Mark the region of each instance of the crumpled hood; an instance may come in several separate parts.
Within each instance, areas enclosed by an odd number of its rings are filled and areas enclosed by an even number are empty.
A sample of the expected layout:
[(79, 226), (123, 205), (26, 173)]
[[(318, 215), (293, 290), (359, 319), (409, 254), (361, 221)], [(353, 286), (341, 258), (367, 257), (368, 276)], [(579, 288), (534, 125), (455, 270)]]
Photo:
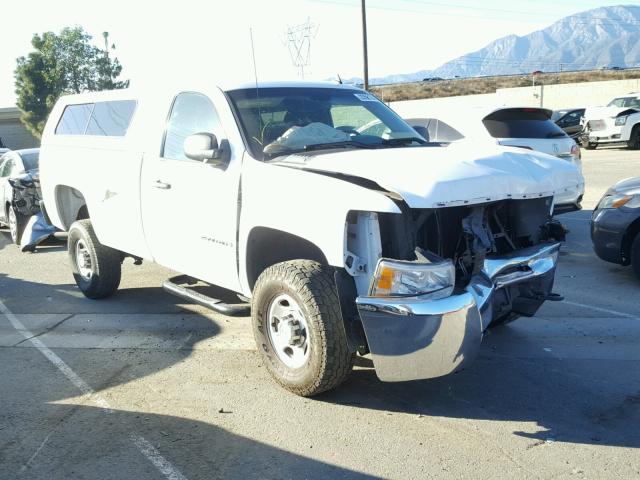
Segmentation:
[(578, 169), (568, 161), (537, 152), (516, 148), (501, 147), (489, 143), (483, 144), (459, 142), (441, 147), (419, 147), (366, 150), (348, 150), (328, 153), (294, 154), (280, 159), (277, 164), (302, 168), (307, 170), (347, 175), (371, 180), (387, 190), (400, 195), (411, 208), (430, 208), (481, 203), (511, 198), (518, 199), (552, 195), (583, 184), (584, 180)]
[(638, 110), (628, 107), (595, 107), (587, 108), (585, 112), (584, 117), (585, 121), (602, 119), (609, 118), (614, 118), (623, 112), (631, 110)]

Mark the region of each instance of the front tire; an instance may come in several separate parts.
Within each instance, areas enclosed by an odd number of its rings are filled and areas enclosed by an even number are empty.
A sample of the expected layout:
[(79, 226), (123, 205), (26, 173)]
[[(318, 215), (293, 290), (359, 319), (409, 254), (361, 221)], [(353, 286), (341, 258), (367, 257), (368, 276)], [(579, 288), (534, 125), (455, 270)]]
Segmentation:
[(119, 251), (103, 245), (97, 239), (90, 220), (81, 220), (73, 223), (70, 228), (68, 235), (68, 254), (72, 267), (73, 275), (77, 285), (85, 296), (92, 299), (98, 299), (110, 296), (117, 290), (121, 279), (121, 267), (122, 257)]
[(270, 374), (281, 386), (300, 396), (312, 396), (334, 388), (344, 381), (352, 369), (354, 354), (349, 351), (332, 269), (316, 262), (305, 260), (297, 260), (277, 264), (265, 270), (258, 279), (254, 288), (252, 302), (252, 320), (255, 339), (262, 358)]
[(628, 149), (632, 150), (636, 150), (640, 149), (640, 128), (636, 127), (634, 127), (630, 135), (629, 142), (628, 140), (627, 145)]
[(631, 266), (636, 277), (640, 280), (640, 233), (638, 233), (635, 238), (631, 245), (630, 252)]

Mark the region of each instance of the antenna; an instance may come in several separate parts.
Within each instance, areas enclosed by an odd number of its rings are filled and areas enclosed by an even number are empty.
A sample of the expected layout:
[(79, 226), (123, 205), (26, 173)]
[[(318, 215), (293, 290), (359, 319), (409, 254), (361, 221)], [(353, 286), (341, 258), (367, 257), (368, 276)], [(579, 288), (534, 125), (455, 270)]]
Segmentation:
[(304, 79), (304, 70), (310, 63), (311, 41), (317, 34), (318, 26), (312, 23), (309, 18), (305, 23), (294, 26), (288, 26), (284, 36), (284, 42), (288, 47), (293, 65), (298, 68), (298, 73), (300, 78)]

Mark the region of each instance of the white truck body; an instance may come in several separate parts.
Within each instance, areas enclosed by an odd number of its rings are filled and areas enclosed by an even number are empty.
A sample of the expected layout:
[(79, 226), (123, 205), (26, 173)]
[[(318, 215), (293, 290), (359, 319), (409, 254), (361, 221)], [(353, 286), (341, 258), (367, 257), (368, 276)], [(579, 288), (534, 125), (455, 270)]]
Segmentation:
[[(465, 286), (450, 297), (439, 300), (416, 296), (402, 300), (372, 296), (371, 289), (374, 275), (387, 248), (380, 230), (389, 215), (398, 218), (406, 211), (441, 212), (444, 219), (451, 212), (469, 212), (509, 202), (542, 206), (542, 216), (548, 221), (553, 197), (584, 183), (582, 175), (573, 164), (533, 151), (491, 145), (409, 146), (373, 149), (335, 149), (284, 154), (268, 160), (255, 158), (230, 96), (234, 89), (207, 88), (203, 89), (176, 89), (164, 93), (127, 90), (66, 96), (58, 101), (43, 133), (40, 163), (44, 202), (53, 225), (67, 231), (77, 219), (89, 218), (99, 242), (126, 255), (152, 261), (195, 278), (252, 297), (257, 278), (271, 264), (301, 258), (317, 261), (347, 274), (356, 287), (357, 304), (379, 377), (388, 380), (428, 378), (451, 372), (474, 355), (483, 332), (499, 312), (490, 305), (494, 292), (516, 283), (545, 278), (545, 293), (551, 288), (558, 247), (552, 236), (509, 247), (510, 253), (485, 259), (481, 280), (465, 280)], [(226, 160), (220, 166), (190, 159), (174, 160), (163, 157), (171, 136), (172, 108), (182, 92), (195, 92), (211, 101), (220, 120), (212, 131), (225, 146)], [(129, 100), (136, 104), (123, 136), (88, 135), (92, 120), (80, 134), (61, 134), (59, 124), (67, 107)], [(411, 353), (383, 353), (387, 340), (374, 319), (383, 314), (397, 322), (396, 314), (449, 325), (436, 338), (413, 349)], [(367, 106), (375, 99), (352, 87), (327, 84), (287, 83), (261, 84), (259, 100), (273, 88), (318, 88), (355, 96)], [(519, 265), (527, 271), (521, 277), (498, 280), (500, 273)], [(425, 331), (434, 336), (439, 329), (423, 329), (410, 340), (424, 342)], [(531, 233), (551, 225), (533, 225)], [(544, 300), (544, 292), (535, 299), (536, 306)]]

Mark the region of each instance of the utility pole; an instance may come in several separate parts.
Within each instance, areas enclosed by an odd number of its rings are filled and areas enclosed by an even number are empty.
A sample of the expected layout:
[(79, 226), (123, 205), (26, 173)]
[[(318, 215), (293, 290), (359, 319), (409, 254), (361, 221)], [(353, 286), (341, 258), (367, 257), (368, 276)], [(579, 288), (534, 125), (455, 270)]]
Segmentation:
[(365, 0), (361, 0), (362, 18), (363, 49), (364, 80), (364, 89), (368, 90), (369, 86), (368, 67), (368, 55), (367, 38), (366, 15), (366, 9)]

